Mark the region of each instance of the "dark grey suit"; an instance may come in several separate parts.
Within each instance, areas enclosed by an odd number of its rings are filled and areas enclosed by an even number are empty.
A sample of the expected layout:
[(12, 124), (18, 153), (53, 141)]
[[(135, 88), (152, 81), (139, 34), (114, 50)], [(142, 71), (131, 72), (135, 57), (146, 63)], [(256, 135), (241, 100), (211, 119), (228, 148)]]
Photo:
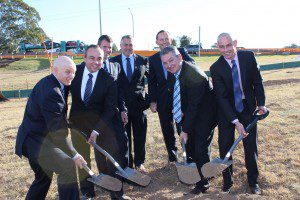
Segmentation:
[[(265, 106), (265, 94), (262, 82), (260, 71), (253, 53), (249, 51), (238, 51), (237, 53), (241, 75), (242, 86), (245, 97), (243, 101), (244, 106), (244, 110), (240, 113), (237, 112), (235, 106), (233, 86), (233, 81), (230, 66), (222, 55), (211, 67), (210, 70), (216, 95), (216, 97), (219, 109), (218, 125), (219, 131), (219, 145), (220, 157), (224, 158), (227, 152), (228, 152), (234, 141), (234, 135), (235, 127), (232, 123), (233, 119), (238, 119), (246, 127), (253, 119), (252, 114), (257, 106)], [(245, 155), (245, 159), (247, 171), (248, 183), (252, 188), (257, 182), (258, 177), (257, 154), (257, 126), (251, 129), (249, 136), (244, 139), (243, 140)], [(232, 184), (232, 166), (223, 172), (224, 184), (228, 185)]]
[(66, 117), (67, 109), (67, 92), (62, 95), (61, 87), (54, 75), (49, 75), (38, 82), (31, 93), (27, 103), (22, 123), (18, 131), (16, 142), (16, 154), (21, 157), (23, 155), (28, 158), (31, 167), (35, 174), (35, 178), (27, 194), (26, 199), (45, 199), (46, 196), (51, 183), (53, 172), (58, 173), (58, 191), (60, 199), (79, 199), (79, 195), (77, 183), (75, 164), (71, 157), (73, 157), (76, 152), (71, 143), (67, 137), (68, 133), (68, 126)]

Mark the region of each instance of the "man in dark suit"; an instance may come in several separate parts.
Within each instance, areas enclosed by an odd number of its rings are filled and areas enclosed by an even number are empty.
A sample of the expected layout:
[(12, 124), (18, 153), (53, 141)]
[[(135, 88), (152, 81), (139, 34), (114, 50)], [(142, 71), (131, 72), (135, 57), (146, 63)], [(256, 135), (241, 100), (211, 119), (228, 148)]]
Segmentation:
[[(150, 57), (149, 58), (149, 72), (148, 85), (149, 93), (150, 109), (153, 113), (158, 112), (161, 127), (168, 154), (168, 158), (170, 162), (177, 161), (173, 151), (177, 152), (176, 144), (176, 140), (174, 134), (173, 118), (172, 109), (172, 98), (168, 89), (167, 84), (168, 74), (162, 63), (160, 56), (160, 52), (158, 52)], [(164, 30), (162, 30), (157, 33), (156, 38), (156, 43), (161, 50), (170, 45), (172, 40), (169, 33)], [(195, 64), (195, 61), (189, 56), (184, 48), (178, 48), (178, 50), (185, 61)]]
[[(87, 161), (88, 166), (90, 166), (90, 146), (80, 134), (81, 131), (89, 135), (89, 142), (93, 141), (102, 147), (118, 161), (121, 161), (118, 145), (116, 137), (124, 130), (122, 122), (118, 114), (117, 105), (117, 86), (116, 82), (112, 76), (102, 68), (103, 51), (96, 45), (89, 45), (84, 58), (84, 63), (78, 66), (74, 80), (71, 86), (72, 102), (72, 106), (70, 112), (70, 120), (72, 127), (71, 131), (72, 139), (74, 145)], [(116, 177), (115, 169), (112, 163), (107, 161), (105, 157), (95, 150), (95, 155), (98, 171)], [(88, 175), (84, 170), (79, 170), (80, 189), (85, 198), (93, 198), (95, 195), (94, 190), (94, 186), (87, 181)], [(112, 199), (127, 199), (123, 195), (123, 191), (119, 192), (111, 192)]]
[(173, 108), (173, 117), (177, 125), (181, 127), (180, 138), (184, 140), (192, 149), (192, 158), (196, 163), (201, 180), (197, 183), (195, 188), (189, 192), (192, 194), (198, 194), (202, 192), (204, 193), (209, 187), (208, 179), (205, 179), (201, 172), (201, 168), (205, 163), (209, 162), (209, 153), (208, 148), (211, 143), (213, 135), (213, 130), (216, 125), (216, 107), (214, 103), (215, 102), (212, 89), (212, 85), (204, 72), (194, 65), (182, 60), (182, 57), (176, 47), (169, 46), (160, 51), (160, 53), (162, 62), (165, 68), (170, 72), (168, 80), (168, 86), (171, 92)]
[(33, 89), (27, 103), (22, 123), (18, 131), (16, 142), (16, 154), (21, 157), (24, 156), (28, 158), (31, 167), (35, 174), (35, 178), (27, 194), (26, 199), (45, 199), (52, 180), (53, 173), (57, 173), (58, 177), (57, 181), (58, 187), (59, 199), (79, 199), (79, 194), (76, 175), (76, 166), (81, 168), (85, 161), (80, 154), (77, 153), (68, 137), (67, 107), (67, 103), (68, 87), (73, 79), (76, 70), (75, 63), (68, 57), (63, 56), (56, 59), (54, 63), (53, 73), (40, 80)]
[[(109, 58), (112, 52), (112, 47), (113, 41), (111, 37), (107, 35), (103, 35), (99, 37), (98, 42), (99, 47), (103, 50), (104, 54), (103, 62), (103, 66), (102, 68), (111, 74), (115, 79), (116, 81), (120, 76), (121, 68), (119, 63), (110, 61)], [(128, 123), (127, 108), (125, 107), (125, 103), (123, 99), (118, 96), (118, 106), (121, 116), (123, 123), (126, 124)]]
[[(126, 131), (128, 136), (129, 144), (129, 166), (133, 168), (133, 163), (140, 170), (145, 172), (145, 168), (143, 164), (145, 160), (145, 149), (147, 126), (147, 116), (145, 112), (146, 109), (149, 108), (149, 104), (148, 97), (145, 91), (146, 76), (148, 73), (147, 59), (139, 55), (133, 53), (133, 38), (129, 35), (124, 35), (121, 40), (121, 47), (122, 53), (119, 55), (112, 58), (110, 62), (118, 62), (121, 67), (121, 71), (119, 75), (118, 81), (119, 95), (123, 99), (128, 110), (128, 122), (126, 125)], [(131, 152), (132, 147), (131, 140), (131, 136), (133, 134), (134, 150), (134, 160)], [(132, 129), (132, 134), (131, 133), (131, 127)]]
[[(243, 134), (245, 137), (243, 141), (248, 182), (252, 193), (258, 194), (262, 193), (257, 181), (258, 177), (257, 154), (257, 129), (256, 125), (249, 133), (246, 133), (244, 127), (253, 121), (253, 113), (257, 107), (262, 113), (266, 112), (265, 101), (265, 95), (260, 71), (253, 53), (248, 51), (236, 51), (237, 41), (232, 39), (228, 33), (221, 33), (218, 38), (217, 44), (222, 56), (212, 65), (210, 69), (219, 109), (218, 123), (219, 133), (219, 145), (220, 157), (223, 159), (234, 142), (234, 134), (235, 128), (240, 135)], [(232, 178), (232, 165), (223, 172), (223, 192), (230, 192), (233, 183)]]

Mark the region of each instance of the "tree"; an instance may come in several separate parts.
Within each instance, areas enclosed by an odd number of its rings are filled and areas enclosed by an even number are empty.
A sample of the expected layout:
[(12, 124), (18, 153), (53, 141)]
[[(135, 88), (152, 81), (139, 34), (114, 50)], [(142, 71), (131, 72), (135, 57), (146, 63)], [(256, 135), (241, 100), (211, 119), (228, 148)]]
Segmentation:
[(172, 39), (171, 42), (172, 46), (176, 47), (177, 46), (177, 42), (176, 39)]
[(179, 42), (180, 40), (180, 47), (185, 47), (186, 45), (190, 45), (191, 41), (191, 38), (185, 35), (184, 34), (181, 38), (180, 36)]
[(42, 34), (45, 39), (49, 39), (43, 30), (43, 29), (38, 26), (38, 22), (40, 21), (40, 16), (36, 9), (29, 6), (21, 0), (1, 0), (0, 11), (0, 51), (5, 52), (12, 52), (16, 50), (21, 42), (33, 43), (37, 44), (41, 42), (40, 39), (40, 34)]
[(217, 43), (215, 43), (210, 47), (213, 49), (214, 49), (218, 48)]
[(115, 52), (119, 51), (118, 50), (118, 48), (116, 44), (114, 42), (112, 46), (112, 51)]

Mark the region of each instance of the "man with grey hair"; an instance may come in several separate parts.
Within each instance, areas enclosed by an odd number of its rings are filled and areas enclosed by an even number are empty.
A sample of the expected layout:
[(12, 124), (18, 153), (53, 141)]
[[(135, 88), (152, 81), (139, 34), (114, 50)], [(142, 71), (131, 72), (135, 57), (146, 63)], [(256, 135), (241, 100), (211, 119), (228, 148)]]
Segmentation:
[[(176, 161), (176, 156), (173, 152), (177, 152), (175, 134), (173, 122), (172, 111), (172, 102), (171, 98), (170, 93), (167, 86), (168, 74), (167, 70), (163, 66), (160, 56), (160, 51), (149, 57), (149, 71), (148, 86), (150, 105), (150, 109), (153, 113), (158, 112), (161, 128), (168, 155), (168, 161), (172, 162)], [(172, 44), (172, 39), (168, 31), (164, 30), (160, 30), (156, 35), (156, 43), (161, 50), (168, 46)], [(178, 48), (178, 50), (185, 61), (195, 64), (195, 61), (188, 54), (184, 48)], [(191, 149), (187, 148), (188, 159), (189, 158)]]
[[(144, 161), (145, 163), (146, 146), (147, 118), (147, 114), (145, 110), (149, 108), (149, 104), (148, 95), (145, 90), (146, 80), (146, 76), (148, 76), (148, 70), (147, 59), (144, 57), (133, 53), (133, 48), (134, 48), (132, 36), (126, 35), (122, 37), (120, 45), (121, 47), (122, 53), (112, 58), (110, 61), (120, 63), (121, 69), (118, 80), (118, 85), (119, 91), (118, 95), (123, 99), (127, 108), (128, 122), (125, 126), (128, 137), (129, 143), (129, 167), (133, 167), (133, 163), (140, 171), (145, 172)], [(134, 159), (132, 153), (132, 147), (131, 136), (133, 136), (134, 150)]]
[(201, 174), (201, 168), (205, 163), (209, 162), (209, 151), (208, 149), (212, 140), (214, 127), (216, 126), (216, 107), (211, 84), (205, 73), (196, 66), (187, 62), (182, 60), (182, 57), (176, 47), (169, 46), (161, 50), (160, 54), (162, 62), (167, 71), (171, 73), (168, 79), (168, 87), (172, 96), (173, 106), (173, 118), (180, 130), (180, 139), (183, 139), (188, 146), (189, 144), (192, 151), (192, 158), (196, 163), (201, 180), (196, 185), (194, 189), (189, 192), (191, 194), (205, 193), (209, 186), (209, 181)]
[[(222, 54), (216, 62), (211, 66), (210, 70), (216, 95), (217, 103), (219, 110), (218, 122), (219, 135), (218, 139), (220, 155), (221, 159), (223, 159), (234, 142), (234, 133), (236, 128), (239, 135), (244, 135), (243, 143), (245, 154), (245, 160), (247, 171), (247, 179), (252, 193), (257, 194), (261, 194), (261, 190), (258, 184), (258, 174), (259, 176), (257, 161), (258, 154), (257, 149), (257, 125), (246, 134), (244, 127), (253, 121), (254, 118), (253, 113), (257, 108), (262, 113), (266, 113), (265, 100), (265, 94), (259, 67), (254, 56), (253, 52), (247, 51), (237, 51), (237, 40), (233, 40), (229, 33), (222, 33), (218, 36), (217, 45), (220, 52)], [(229, 192), (233, 184), (232, 177), (232, 165), (223, 172), (223, 192)]]
[(53, 173), (57, 173), (58, 177), (57, 181), (58, 187), (59, 199), (79, 199), (79, 194), (76, 173), (76, 165), (80, 168), (86, 163), (82, 156), (76, 151), (68, 137), (68, 123), (66, 118), (67, 112), (67, 103), (68, 87), (73, 79), (76, 71), (75, 63), (69, 58), (65, 56), (61, 56), (55, 60), (54, 64), (53, 73), (40, 80), (33, 89), (27, 103), (22, 123), (18, 131), (16, 142), (16, 154), (21, 157), (22, 155), (28, 158), (31, 167), (35, 174), (35, 178), (26, 196), (26, 199), (45, 199), (52, 180)]

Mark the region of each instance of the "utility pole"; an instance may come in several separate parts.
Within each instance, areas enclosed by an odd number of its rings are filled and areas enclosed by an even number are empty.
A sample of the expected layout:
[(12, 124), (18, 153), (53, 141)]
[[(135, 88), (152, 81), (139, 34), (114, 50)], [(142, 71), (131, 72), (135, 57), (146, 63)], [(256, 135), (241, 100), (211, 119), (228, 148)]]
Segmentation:
[(199, 45), (198, 49), (199, 47), (198, 51), (199, 49), (198, 55), (200, 59), (200, 54), (201, 46), (200, 33), (200, 31), (201, 29), (199, 25)]
[(99, 0), (99, 14), (100, 28), (100, 37), (102, 34), (102, 29), (101, 16), (101, 0)]
[(130, 12), (132, 19), (132, 25), (133, 31), (133, 35), (132, 35), (134, 39), (134, 20), (133, 15), (130, 8), (128, 8)]

